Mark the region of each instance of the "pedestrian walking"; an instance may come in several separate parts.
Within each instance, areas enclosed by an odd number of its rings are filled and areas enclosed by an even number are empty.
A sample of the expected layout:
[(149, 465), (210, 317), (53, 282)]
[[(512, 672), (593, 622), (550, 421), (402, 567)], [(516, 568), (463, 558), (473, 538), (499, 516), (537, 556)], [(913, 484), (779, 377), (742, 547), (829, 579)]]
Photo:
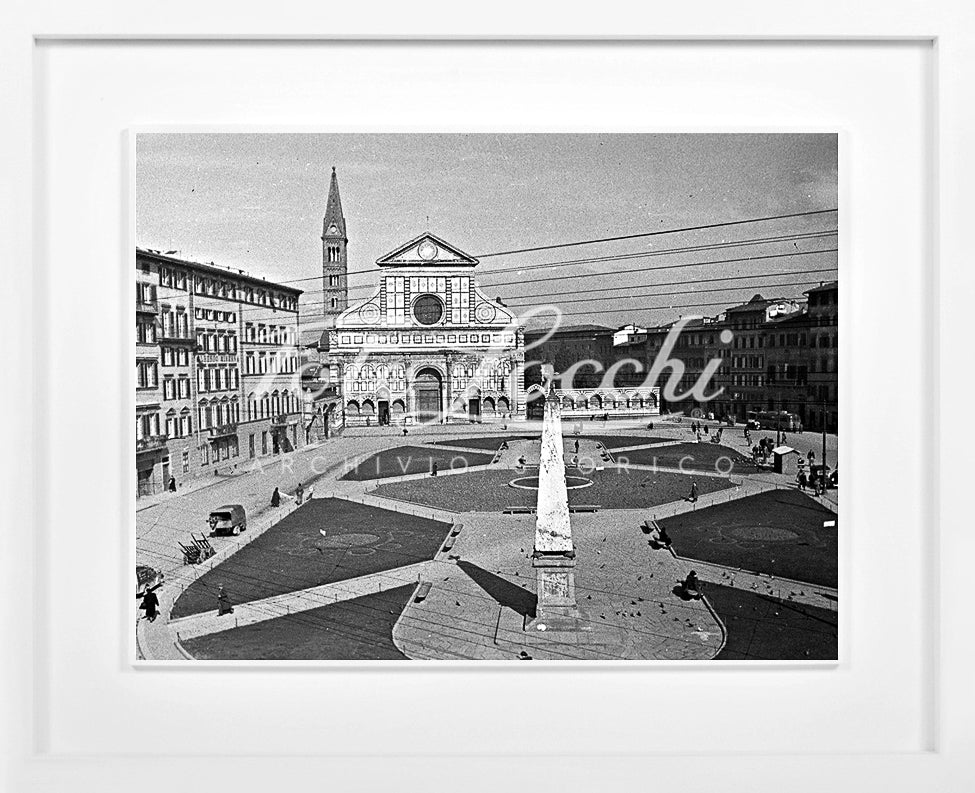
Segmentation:
[(226, 591), (223, 584), (220, 583), (217, 596), (218, 602), (218, 616), (233, 613), (233, 608), (229, 596)]
[(175, 477), (171, 477), (168, 484), (168, 488), (169, 492), (175, 493), (177, 489), (177, 485)]
[(403, 435), (404, 437), (408, 435), (408, 429), (405, 425), (403, 428)]
[(272, 507), (279, 507), (281, 500), (280, 492), (278, 487), (275, 487), (272, 494), (270, 503)]
[(574, 451), (577, 455), (578, 454), (580, 446), (579, 440), (580, 439), (576, 438), (574, 444)]
[(433, 476), (437, 476), (438, 474), (438, 466), (436, 462), (432, 462), (431, 464), (431, 468), (430, 475)]
[(301, 505), (303, 502), (304, 490), (303, 486), (300, 482), (296, 488), (295, 495), (296, 505)]
[(158, 598), (152, 588), (147, 587), (143, 595), (142, 601), (139, 608), (145, 612), (145, 618), (150, 622), (154, 621), (157, 615), (159, 603)]
[(698, 490), (697, 486), (696, 481), (692, 480), (691, 491), (688, 500), (695, 504), (698, 499)]
[(815, 459), (815, 452), (811, 449), (810, 449), (807, 455), (807, 458), (811, 466), (814, 463)]
[(800, 490), (804, 492), (806, 489), (807, 483), (807, 479), (806, 474), (804, 470), (800, 470), (797, 475), (797, 483)]

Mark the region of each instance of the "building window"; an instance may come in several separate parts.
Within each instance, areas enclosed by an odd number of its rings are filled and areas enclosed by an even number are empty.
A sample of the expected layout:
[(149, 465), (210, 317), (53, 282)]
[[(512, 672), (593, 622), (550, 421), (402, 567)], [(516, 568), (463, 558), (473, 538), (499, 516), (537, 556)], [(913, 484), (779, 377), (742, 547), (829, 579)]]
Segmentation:
[(140, 343), (147, 344), (155, 344), (157, 340), (157, 336), (155, 323), (150, 321), (139, 321), (137, 324), (137, 338)]
[(154, 388), (158, 386), (158, 370), (156, 361), (137, 361), (137, 387), (143, 389)]

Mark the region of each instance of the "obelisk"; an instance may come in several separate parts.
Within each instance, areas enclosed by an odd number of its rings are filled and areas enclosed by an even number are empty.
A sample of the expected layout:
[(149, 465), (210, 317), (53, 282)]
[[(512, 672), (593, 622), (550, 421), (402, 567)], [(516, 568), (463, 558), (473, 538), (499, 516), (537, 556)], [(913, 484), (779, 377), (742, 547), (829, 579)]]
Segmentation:
[(549, 384), (544, 409), (538, 488), (533, 564), (537, 578), (537, 600), (536, 617), (531, 624), (532, 629), (543, 631), (575, 631), (581, 629), (580, 613), (576, 603), (574, 573), (576, 554), (572, 539), (565, 476), (564, 452), (560, 413), (560, 403)]

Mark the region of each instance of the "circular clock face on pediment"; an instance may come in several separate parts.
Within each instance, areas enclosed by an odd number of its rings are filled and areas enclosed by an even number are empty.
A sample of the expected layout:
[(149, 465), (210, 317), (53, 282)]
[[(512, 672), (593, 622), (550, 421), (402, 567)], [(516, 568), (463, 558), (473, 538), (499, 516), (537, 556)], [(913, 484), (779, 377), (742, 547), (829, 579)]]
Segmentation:
[(420, 258), (426, 261), (430, 261), (436, 258), (439, 252), (438, 246), (429, 240), (425, 240), (418, 247), (417, 251)]
[(378, 322), (380, 318), (380, 309), (374, 304), (370, 304), (360, 307), (359, 312), (361, 321), (366, 324), (374, 324)]
[(332, 224), (328, 229), (327, 235), (338, 235), (339, 231), (336, 225)]
[(496, 316), (496, 309), (488, 303), (480, 303), (475, 310), (475, 318), (478, 322), (485, 323), (492, 322)]

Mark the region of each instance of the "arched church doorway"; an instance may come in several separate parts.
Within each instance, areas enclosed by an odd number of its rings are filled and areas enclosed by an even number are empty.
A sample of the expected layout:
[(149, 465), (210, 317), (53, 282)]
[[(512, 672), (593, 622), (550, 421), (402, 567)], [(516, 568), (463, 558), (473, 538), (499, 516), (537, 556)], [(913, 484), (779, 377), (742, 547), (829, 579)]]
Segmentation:
[(443, 411), (442, 390), (442, 376), (433, 368), (423, 368), (418, 371), (413, 382), (413, 388), (416, 417), (418, 422), (424, 422), (439, 421)]

